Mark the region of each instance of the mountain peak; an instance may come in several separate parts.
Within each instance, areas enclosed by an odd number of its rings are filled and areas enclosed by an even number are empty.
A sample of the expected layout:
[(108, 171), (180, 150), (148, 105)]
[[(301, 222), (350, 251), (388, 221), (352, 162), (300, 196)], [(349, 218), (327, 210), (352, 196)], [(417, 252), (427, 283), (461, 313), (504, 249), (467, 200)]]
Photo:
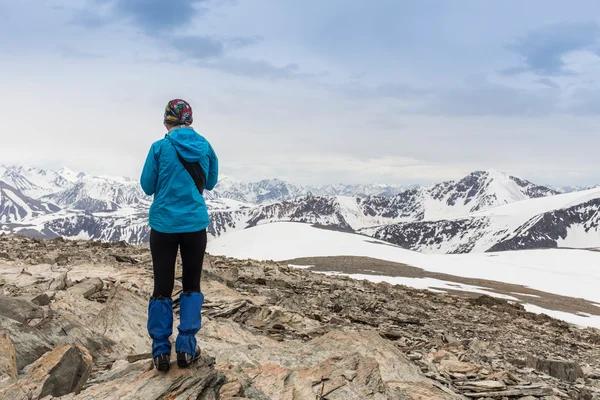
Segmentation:
[(76, 182), (78, 178), (78, 174), (67, 167), (63, 166), (57, 173), (65, 179), (71, 182)]

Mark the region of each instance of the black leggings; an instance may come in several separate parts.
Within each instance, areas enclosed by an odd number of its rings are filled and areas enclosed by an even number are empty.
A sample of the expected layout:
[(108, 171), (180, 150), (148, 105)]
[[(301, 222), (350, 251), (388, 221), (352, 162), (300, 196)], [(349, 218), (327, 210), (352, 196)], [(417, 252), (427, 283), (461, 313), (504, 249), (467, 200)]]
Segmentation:
[(154, 279), (154, 286), (153, 297), (156, 298), (162, 297), (167, 298), (171, 298), (174, 285), (176, 260), (179, 247), (181, 251), (182, 267), (182, 283), (184, 292), (200, 292), (200, 284), (204, 255), (206, 249), (207, 239), (207, 234), (205, 230), (189, 233), (172, 234), (159, 232), (152, 229), (150, 235), (150, 245), (153, 265)]

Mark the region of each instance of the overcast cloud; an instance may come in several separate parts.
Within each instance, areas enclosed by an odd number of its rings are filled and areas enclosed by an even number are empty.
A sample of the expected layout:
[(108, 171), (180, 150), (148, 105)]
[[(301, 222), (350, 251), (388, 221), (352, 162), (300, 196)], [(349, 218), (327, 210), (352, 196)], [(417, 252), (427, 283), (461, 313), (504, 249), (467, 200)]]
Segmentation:
[(23, 163), (51, 167), (63, 166), (98, 174), (138, 176), (150, 144), (163, 136), (162, 111), (169, 98), (186, 98), (194, 108), (196, 129), (210, 140), (219, 156), (223, 173), (246, 180), (276, 177), (303, 184), (386, 182), (403, 184), (424, 183), (457, 178), (475, 169), (496, 169), (552, 185), (600, 183), (600, 2), (581, 0), (575, 6), (561, 0), (502, 1), (388, 0), (369, 2), (350, 0), (220, 0), (0, 0), (0, 92), (0, 113), (3, 123), (0, 163)]

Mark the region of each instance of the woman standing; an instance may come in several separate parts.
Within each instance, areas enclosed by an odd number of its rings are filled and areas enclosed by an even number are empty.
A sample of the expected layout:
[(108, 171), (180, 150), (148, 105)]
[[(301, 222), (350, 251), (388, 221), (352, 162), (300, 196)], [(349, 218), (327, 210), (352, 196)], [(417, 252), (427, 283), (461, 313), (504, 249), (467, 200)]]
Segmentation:
[(180, 368), (189, 367), (200, 355), (200, 350), (196, 343), (195, 335), (201, 327), (201, 310), (204, 298), (200, 290), (200, 281), (207, 240), (206, 228), (210, 224), (207, 209), (202, 193), (204, 189), (212, 191), (218, 180), (218, 159), (209, 142), (191, 127), (193, 119), (191, 106), (185, 100), (175, 99), (166, 104), (163, 123), (168, 131), (164, 138), (152, 144), (141, 175), (141, 185), (145, 193), (154, 197), (149, 213), (150, 239), (154, 278), (154, 290), (149, 303), (147, 328), (152, 341), (152, 355), (156, 368), (161, 371), (168, 371), (170, 364), (171, 344), (170, 340), (173, 324), (173, 302), (171, 298), (173, 289), (177, 251), (181, 251), (183, 292), (180, 296), (180, 321), (176, 343), (177, 363)]

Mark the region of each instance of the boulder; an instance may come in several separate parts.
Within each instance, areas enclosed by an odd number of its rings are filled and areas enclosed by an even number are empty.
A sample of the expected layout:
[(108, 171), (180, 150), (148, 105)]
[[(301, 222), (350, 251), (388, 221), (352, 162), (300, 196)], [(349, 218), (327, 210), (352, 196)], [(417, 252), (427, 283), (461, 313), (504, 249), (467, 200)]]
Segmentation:
[(41, 399), (47, 396), (58, 397), (73, 393), (78, 393), (86, 382), (92, 370), (92, 357), (86, 349), (81, 346), (62, 345), (47, 353), (34, 363), (26, 368), (24, 376), (15, 383), (0, 390), (0, 397), (13, 400)]
[(559, 360), (544, 359), (533, 356), (529, 356), (527, 359), (527, 366), (536, 369), (537, 371), (542, 372), (559, 379), (570, 382), (574, 382), (579, 378), (583, 378), (586, 376), (578, 363), (574, 362)]

